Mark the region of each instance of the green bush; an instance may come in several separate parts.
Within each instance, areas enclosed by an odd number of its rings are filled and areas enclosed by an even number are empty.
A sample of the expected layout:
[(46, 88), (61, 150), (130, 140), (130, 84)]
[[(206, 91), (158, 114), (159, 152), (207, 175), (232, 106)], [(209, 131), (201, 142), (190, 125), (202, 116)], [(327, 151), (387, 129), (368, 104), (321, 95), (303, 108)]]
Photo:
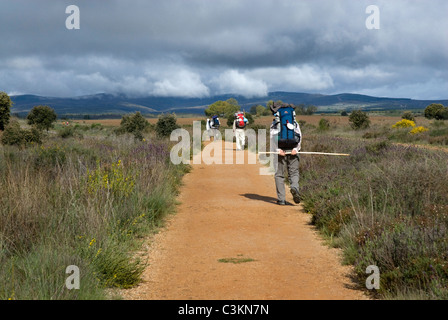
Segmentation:
[(1, 138), (2, 144), (6, 145), (27, 146), (34, 143), (38, 144), (42, 143), (42, 136), (39, 130), (32, 128), (28, 130), (21, 129), (20, 124), (16, 121), (12, 121), (5, 129)]
[(415, 122), (415, 118), (414, 114), (410, 111), (405, 111), (402, 115), (402, 119), (403, 119)]
[(328, 120), (324, 118), (320, 119), (318, 126), (318, 129), (321, 131), (325, 131), (329, 129), (330, 128), (330, 124), (329, 120)]
[(67, 157), (65, 149), (58, 147), (60, 146), (48, 147), (42, 146), (38, 151), (34, 164), (36, 168), (48, 168), (52, 167), (61, 166), (65, 164)]
[(369, 128), (370, 124), (370, 120), (367, 114), (367, 113), (364, 112), (360, 110), (355, 110), (350, 114), (349, 119), (350, 124), (351, 122), (351, 127), (356, 130)]
[(60, 137), (65, 139), (66, 138), (73, 137), (75, 132), (75, 129), (72, 127), (64, 127), (62, 130), (58, 131), (58, 134)]
[(425, 108), (424, 112), (424, 116), (428, 119), (444, 120), (448, 119), (448, 107), (445, 107), (441, 104), (435, 103), (431, 104)]
[(53, 127), (53, 123), (56, 121), (57, 117), (55, 110), (47, 106), (35, 106), (30, 112), (27, 117), (27, 121), (29, 125), (33, 125), (40, 130), (48, 130)]
[[(115, 134), (132, 133), (137, 140), (143, 140), (143, 134), (150, 126), (149, 122), (142, 116), (140, 112), (136, 112), (135, 114), (131, 115), (127, 115), (123, 116), (119, 128), (115, 130)], [(93, 126), (92, 129), (99, 126)]]
[(174, 130), (179, 128), (181, 127), (177, 124), (177, 120), (175, 114), (165, 114), (160, 116), (157, 123), (156, 124), (155, 130), (158, 136), (161, 137), (169, 137)]

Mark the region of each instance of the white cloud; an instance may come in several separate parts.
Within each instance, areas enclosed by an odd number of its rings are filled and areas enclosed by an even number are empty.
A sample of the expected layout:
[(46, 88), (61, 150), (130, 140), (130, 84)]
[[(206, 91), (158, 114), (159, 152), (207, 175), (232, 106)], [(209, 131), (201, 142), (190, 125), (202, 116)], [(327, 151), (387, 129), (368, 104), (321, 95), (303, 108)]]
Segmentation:
[(5, 64), (4, 65), (5, 68), (10, 68), (20, 70), (32, 69), (41, 68), (43, 67), (41, 60), (36, 57), (30, 56), (23, 56), (21, 57), (16, 57), (8, 59), (7, 59)]
[(216, 78), (212, 80), (212, 83), (215, 83), (219, 89), (221, 93), (231, 93), (241, 95), (247, 97), (266, 96), (268, 93), (268, 87), (266, 83), (262, 80), (255, 78), (249, 76), (249, 75), (241, 73), (237, 70), (229, 70), (222, 73)]
[(154, 89), (152, 90), (152, 94), (158, 96), (170, 96), (193, 97), (204, 97), (210, 94), (208, 87), (202, 83), (199, 75), (190, 71), (184, 70), (180, 71), (170, 75), (162, 80), (156, 81), (154, 84)]
[(333, 87), (333, 81), (331, 76), (327, 72), (315, 67), (308, 65), (301, 66), (279, 67), (262, 68), (256, 69), (247, 73), (251, 76), (258, 79), (263, 79), (263, 81), (269, 85), (270, 91), (276, 90), (293, 91), (308, 91), (325, 90)]

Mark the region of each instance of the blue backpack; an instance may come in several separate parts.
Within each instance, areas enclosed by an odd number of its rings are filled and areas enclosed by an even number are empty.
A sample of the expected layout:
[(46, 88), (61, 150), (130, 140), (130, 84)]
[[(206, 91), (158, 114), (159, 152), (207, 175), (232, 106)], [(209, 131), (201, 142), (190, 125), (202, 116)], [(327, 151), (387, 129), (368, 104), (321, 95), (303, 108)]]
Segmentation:
[(295, 134), (295, 112), (293, 107), (287, 106), (279, 108), (275, 114), (276, 118), (276, 122), (279, 127), (278, 142), (278, 147), (283, 150), (290, 150), (296, 147), (300, 141), (300, 135)]
[(219, 128), (220, 124), (218, 117), (219, 116), (213, 116), (212, 121), (212, 123), (213, 127), (218, 128)]

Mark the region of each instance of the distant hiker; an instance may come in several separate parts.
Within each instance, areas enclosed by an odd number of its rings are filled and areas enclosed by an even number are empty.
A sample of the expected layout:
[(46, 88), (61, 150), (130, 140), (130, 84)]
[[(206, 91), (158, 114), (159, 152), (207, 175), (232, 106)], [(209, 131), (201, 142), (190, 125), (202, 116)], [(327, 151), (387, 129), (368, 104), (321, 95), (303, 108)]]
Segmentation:
[(211, 119), (207, 119), (206, 125), (206, 129), (209, 133), (210, 138), (212, 135), (214, 139), (218, 137), (219, 130), (220, 124), (219, 117), (216, 115), (214, 115)]
[(271, 109), (275, 117), (270, 128), (271, 146), (271, 152), (278, 152), (278, 161), (275, 176), (275, 180), (277, 195), (277, 204), (282, 205), (286, 205), (285, 182), (285, 170), (288, 170), (288, 177), (290, 184), (290, 191), (293, 197), (295, 203), (300, 203), (299, 186), (299, 153), (301, 146), (302, 136), (299, 124), (295, 121), (295, 113), (294, 108), (290, 105), (284, 105), (276, 106), (274, 103)]
[(236, 141), (236, 151), (240, 151), (244, 150), (245, 144), (245, 130), (244, 130), (247, 125), (248, 121), (249, 120), (245, 117), (243, 112), (237, 112), (239, 113), (235, 113), (235, 119), (233, 123), (233, 132), (235, 133)]

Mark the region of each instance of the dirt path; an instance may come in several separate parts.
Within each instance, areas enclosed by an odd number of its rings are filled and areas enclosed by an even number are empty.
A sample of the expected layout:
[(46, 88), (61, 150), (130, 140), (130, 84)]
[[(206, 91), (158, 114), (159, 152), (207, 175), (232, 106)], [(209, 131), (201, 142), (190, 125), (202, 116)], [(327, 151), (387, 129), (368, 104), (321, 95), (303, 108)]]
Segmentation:
[[(255, 300), (338, 299), (366, 299), (361, 291), (352, 289), (354, 285), (347, 276), (351, 268), (341, 266), (338, 251), (325, 246), (309, 223), (311, 217), (303, 212), (301, 205), (294, 205), (290, 193), (287, 199), (291, 205), (281, 207), (275, 204), (275, 188), (273, 176), (259, 175), (260, 165), (211, 165), (199, 164), (193, 166), (192, 172), (185, 176), (177, 214), (170, 217), (165, 228), (149, 242), (149, 265), (144, 274), (143, 284), (122, 293), (125, 299), (157, 299), (162, 300), (197, 299), (228, 300), (232, 299)], [(224, 263), (232, 258), (243, 263)], [(236, 147), (227, 144), (228, 148)]]

